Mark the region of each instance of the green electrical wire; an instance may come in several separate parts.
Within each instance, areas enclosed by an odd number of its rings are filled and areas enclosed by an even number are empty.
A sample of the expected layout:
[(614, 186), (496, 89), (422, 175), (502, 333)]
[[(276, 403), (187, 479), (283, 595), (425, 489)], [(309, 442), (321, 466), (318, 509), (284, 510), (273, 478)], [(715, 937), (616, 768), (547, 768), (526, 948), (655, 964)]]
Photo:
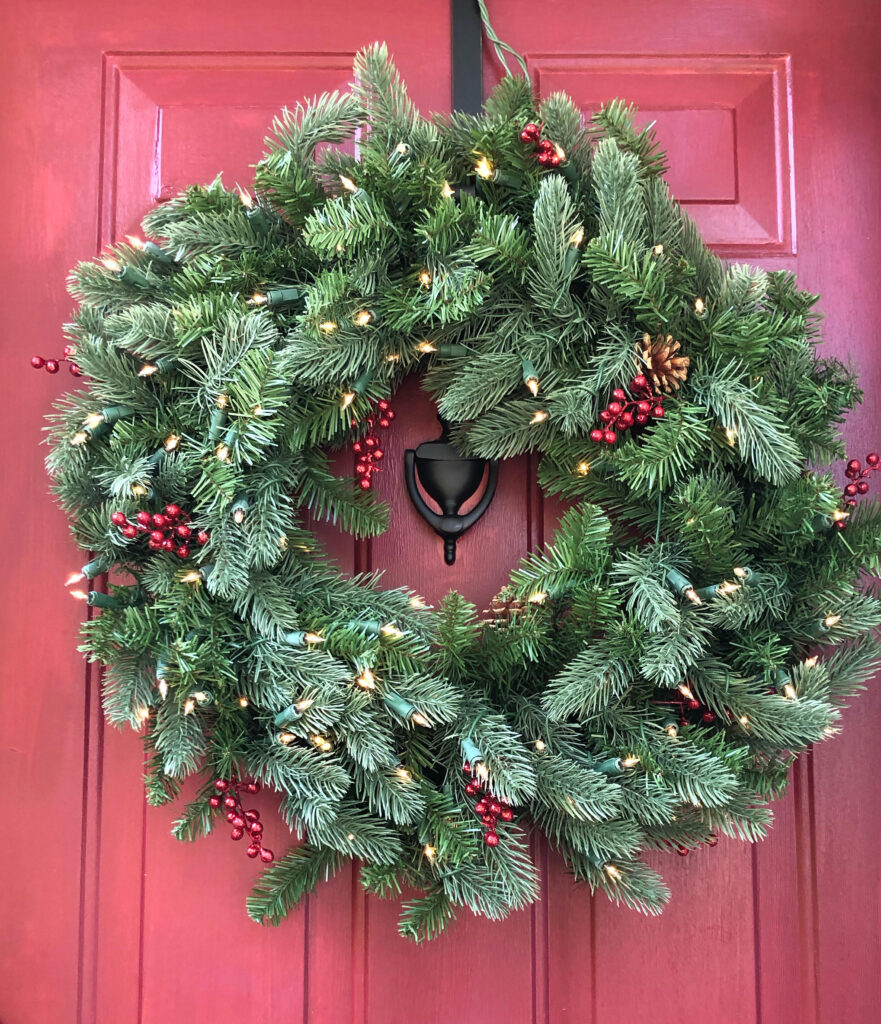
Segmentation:
[(507, 75), (512, 74), (504, 54), (509, 54), (516, 59), (519, 64), (524, 76), (528, 78), (529, 74), (526, 63), (522, 55), (511, 46), (500, 39), (493, 28), (491, 24), (485, 0), (477, 0), (481, 19), (484, 29), (487, 38), (493, 46), (497, 57), (503, 66)]

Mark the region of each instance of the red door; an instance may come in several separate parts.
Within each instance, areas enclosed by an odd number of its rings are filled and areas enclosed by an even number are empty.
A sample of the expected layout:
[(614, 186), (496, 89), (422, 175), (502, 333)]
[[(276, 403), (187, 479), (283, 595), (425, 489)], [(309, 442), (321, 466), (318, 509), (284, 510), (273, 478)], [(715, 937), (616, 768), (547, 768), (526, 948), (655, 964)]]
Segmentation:
[[(698, 857), (662, 859), (675, 899), (661, 919), (646, 920), (572, 887), (555, 858), (539, 847), (545, 900), (500, 925), (463, 918), (450, 934), (422, 948), (396, 937), (396, 906), (363, 897), (355, 873), (343, 872), (275, 931), (248, 921), (242, 905), (256, 870), (222, 835), (188, 847), (168, 837), (173, 811), (143, 806), (138, 740), (102, 725), (97, 680), (74, 652), (78, 614), (60, 583), (77, 559), (60, 514), (49, 502), (39, 446), (43, 413), (67, 381), (29, 370), (30, 354), (54, 355), (70, 304), (63, 287), (67, 267), (133, 228), (150, 205), (193, 181), (247, 182), (275, 109), (347, 82), (354, 51), (384, 37), (422, 110), (449, 107), (449, 5), (377, 0), (354, 5), (170, 3), (20, 2), (6, 5), (0, 50), (6, 75), (3, 151), (5, 326), (1, 408), (7, 500), (3, 503), (6, 579), (2, 603), (0, 738), (5, 811), (0, 899), (0, 1019), (6, 1024), (311, 1021), (327, 1024), (471, 1024), (674, 1024), (866, 1024), (878, 1018), (878, 774), (874, 769), (879, 698), (869, 692), (845, 718), (845, 738), (800, 763), (770, 839), (756, 849), (728, 841)], [(637, 102), (671, 153), (671, 184), (711, 242), (726, 256), (796, 269), (804, 287), (823, 292), (828, 352), (859, 363), (871, 399), (847, 429), (851, 450), (860, 457), (881, 439), (881, 412), (871, 397), (881, 381), (881, 356), (873, 338), (881, 313), (876, 277), (881, 255), (878, 207), (881, 145), (875, 63), (879, 18), (864, 0), (839, 0), (832, 19), (818, 2), (627, 0), (604, 6), (509, 0), (490, 4), (498, 33), (524, 52), (541, 93), (565, 88), (587, 111), (616, 94)], [(410, 508), (400, 477), (401, 451), (435, 433), (432, 408), (412, 387), (401, 394), (380, 491), (393, 505), (390, 533), (366, 545), (329, 539), (346, 568), (386, 567), (389, 585), (406, 583), (432, 598), (454, 585), (482, 606), (522, 553), (550, 532), (555, 511), (541, 500), (528, 459), (504, 465), (497, 498), (484, 520), (462, 541), (456, 567), (444, 568), (433, 536)], [(271, 845), (284, 846), (277, 823)]]

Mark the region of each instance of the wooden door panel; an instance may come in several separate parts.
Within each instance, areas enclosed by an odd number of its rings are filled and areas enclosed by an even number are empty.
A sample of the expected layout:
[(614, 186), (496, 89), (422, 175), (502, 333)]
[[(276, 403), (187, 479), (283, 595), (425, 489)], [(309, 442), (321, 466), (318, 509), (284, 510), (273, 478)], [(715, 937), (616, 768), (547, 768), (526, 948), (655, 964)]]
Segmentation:
[(270, 124), (282, 107), (324, 91), (344, 90), (351, 78), (354, 52), (335, 54), (180, 54), (170, 53), (106, 54), (105, 59), (105, 180), (102, 213), (105, 243), (123, 237), (126, 232), (137, 229), (142, 216), (154, 203), (173, 196), (192, 183), (207, 183), (221, 173), (227, 189), (238, 183), (248, 188), (253, 178), (253, 164), (259, 159)]
[[(718, 253), (732, 257), (786, 255), (793, 251), (791, 175), (788, 154), (788, 92), (778, 87), (787, 80), (787, 59), (671, 58), (664, 56), (568, 56), (530, 56), (541, 96), (560, 90), (568, 92), (587, 114), (619, 95), (640, 106), (639, 124), (654, 123), (670, 162), (670, 187)], [(651, 1012), (654, 1024), (674, 1024), (703, 1012), (707, 1021), (748, 1020), (755, 1009), (756, 966), (760, 925), (753, 904), (753, 852), (748, 846), (723, 839), (718, 847), (695, 852), (680, 860), (661, 853), (648, 858), (669, 883), (674, 899), (661, 918), (648, 921), (620, 911), (601, 898), (592, 908), (565, 887), (553, 887), (549, 908), (552, 966), (557, 948), (566, 967), (551, 977), (561, 1020), (580, 1020), (579, 1013), (600, 1024), (625, 1016), (636, 1020)], [(572, 970), (573, 961), (590, 953), (594, 983), (585, 988)], [(669, 960), (674, 998), (659, 998), (656, 985), (660, 968)], [(715, 979), (725, 964), (727, 985), (701, 985), (701, 979)], [(657, 953), (646, 956), (621, 956), (623, 951), (645, 946)]]
[(415, 377), (406, 380), (392, 404), (399, 412), (390, 429), (383, 432), (384, 470), (375, 479), (376, 493), (389, 503), (391, 512), (389, 532), (370, 541), (371, 567), (384, 569), (383, 583), (390, 587), (410, 587), (434, 604), (453, 588), (458, 590), (482, 612), (529, 549), (530, 511), (526, 492), (535, 487), (534, 474), (527, 458), (506, 460), (500, 465), (497, 492), (487, 512), (458, 542), (456, 563), (451, 567), (444, 563), (443, 542), (419, 514), (407, 497), (404, 476), (404, 450), (437, 437), (440, 431), (434, 404)]
[(671, 192), (691, 214), (706, 241), (722, 255), (734, 257), (792, 254), (795, 250), (793, 203), (795, 196), (792, 176), (790, 67), (788, 57), (674, 56), (651, 53), (629, 56), (570, 54), (564, 56), (530, 55), (529, 63), (541, 96), (564, 90), (588, 114), (618, 96), (640, 107), (639, 125), (654, 122), (669, 156)]

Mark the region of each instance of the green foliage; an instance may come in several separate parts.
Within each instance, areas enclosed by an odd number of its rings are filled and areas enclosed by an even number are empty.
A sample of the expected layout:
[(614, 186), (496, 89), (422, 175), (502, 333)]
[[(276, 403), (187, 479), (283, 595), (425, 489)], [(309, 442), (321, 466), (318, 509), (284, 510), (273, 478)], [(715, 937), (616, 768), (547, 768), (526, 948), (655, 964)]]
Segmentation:
[(329, 878), (338, 871), (344, 861), (344, 857), (331, 848), (315, 848), (307, 843), (292, 849), (282, 858), (265, 872), (252, 891), (247, 900), (247, 912), (255, 922), (278, 925), (292, 908), (306, 895), (314, 889), (322, 877)]
[[(863, 503), (840, 531), (841, 486), (821, 467), (844, 455), (839, 428), (861, 396), (852, 370), (818, 355), (817, 297), (799, 290), (791, 274), (722, 264), (669, 195), (656, 136), (623, 101), (609, 103), (586, 125), (572, 99), (557, 93), (538, 102), (526, 77), (505, 77), (481, 114), (421, 117), (381, 44), (358, 54), (352, 92), (327, 94), (282, 112), (273, 123), (251, 192), (195, 185), (148, 214), (143, 225), (173, 262), (124, 244), (112, 248), (123, 274), (97, 261), (79, 264), (69, 282), (79, 307), (66, 330), (86, 377), (56, 405), (48, 431), (51, 484), (79, 545), (114, 575), (111, 602), (82, 626), (83, 652), (105, 666), (102, 695), (108, 721), (144, 730), (147, 797), (155, 806), (175, 800), (189, 774), (203, 782), (173, 827), (185, 841), (210, 833), (221, 811), (210, 806), (214, 778), (255, 778), (279, 795), (281, 817), (298, 840), (259, 880), (247, 904), (254, 920), (276, 923), (320, 881), (357, 859), (368, 891), (405, 898), (399, 931), (416, 941), (436, 937), (463, 908), (496, 920), (539, 897), (526, 829), (542, 830), (580, 880), (627, 906), (658, 914), (670, 893), (640, 858), (644, 850), (695, 849), (721, 833), (753, 842), (763, 836), (795, 755), (838, 731), (840, 710), (878, 668), (881, 606), (867, 575), (881, 569), (881, 506)], [(375, 409), (411, 373), (420, 374), (463, 451), (500, 459), (536, 452), (543, 489), (570, 502), (552, 539), (522, 559), (487, 617), (456, 592), (432, 609), (408, 590), (381, 590), (376, 574), (348, 578), (327, 561), (310, 526), (320, 520), (363, 538), (387, 529), (388, 509), (338, 469)], [(638, 370), (638, 341), (663, 333), (680, 342), (689, 373), (664, 399), (664, 416), (622, 431), (612, 445), (590, 439), (601, 411)], [(210, 539), (182, 559), (110, 526), (112, 511), (156, 513), (175, 502)], [(467, 757), (491, 800), (510, 802), (512, 817), (494, 822), (499, 845), (488, 846), (462, 766)], [(558, 168), (541, 167), (518, 134), (532, 120), (566, 153)], [(95, 426), (96, 413), (121, 405), (125, 413)]]

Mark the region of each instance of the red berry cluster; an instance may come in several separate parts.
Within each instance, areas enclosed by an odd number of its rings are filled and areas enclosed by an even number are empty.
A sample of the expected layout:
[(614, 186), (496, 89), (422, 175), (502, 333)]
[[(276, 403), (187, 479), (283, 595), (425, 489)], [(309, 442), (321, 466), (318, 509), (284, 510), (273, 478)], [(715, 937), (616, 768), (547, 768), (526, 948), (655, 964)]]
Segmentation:
[[(380, 444), (380, 439), (375, 430), (376, 426), (384, 429), (388, 428), (395, 417), (395, 413), (388, 401), (383, 399), (377, 402), (374, 414), (368, 417), (366, 421), (369, 429), (367, 435), (353, 444), (353, 450), (359, 457), (356, 467), (356, 473), (359, 478), (359, 486), (365, 490), (370, 488), (372, 474), (381, 468), (379, 464), (386, 455)], [(352, 420), (352, 427), (357, 426), (357, 421)]]
[(654, 705), (669, 707), (679, 716), (679, 726), (684, 726), (698, 722), (708, 725), (717, 720), (717, 715), (708, 707), (695, 697), (689, 688), (689, 696), (685, 696), (678, 688), (669, 698), (653, 701)]
[[(665, 839), (664, 843), (669, 848), (675, 848), (675, 852), (680, 856), (686, 856), (692, 851), (684, 845), (678, 845), (674, 846), (671, 841)], [(712, 832), (703, 843), (710, 847), (715, 847), (718, 843), (718, 837)]]
[(139, 534), (149, 534), (148, 546), (152, 550), (162, 550), (175, 553), (182, 559), (186, 559), (190, 554), (193, 539), (200, 547), (209, 541), (209, 534), (205, 531), (194, 531), (189, 524), (189, 516), (174, 504), (168, 504), (162, 513), (138, 512), (134, 522), (129, 521), (125, 513), (118, 511), (111, 514), (111, 522), (119, 528), (126, 539), (134, 539)]
[(599, 415), (604, 427), (591, 430), (590, 437), (592, 441), (613, 444), (618, 438), (617, 431), (623, 431), (635, 425), (643, 426), (651, 418), (661, 418), (666, 414), (663, 405), (664, 395), (655, 394), (649, 381), (643, 374), (634, 377), (630, 383), (631, 396), (623, 388), (616, 388), (612, 393), (612, 400)]
[(544, 126), (530, 122), (526, 124), (520, 133), (520, 137), (523, 142), (531, 144), (535, 147), (534, 155), (540, 165), (544, 167), (557, 167), (565, 160), (565, 156), (561, 148), (551, 140), (541, 137)]
[(36, 369), (45, 369), (49, 374), (54, 374), (59, 371), (61, 363), (69, 362), (69, 373), (74, 376), (82, 376), (82, 371), (78, 364), (72, 359), (75, 354), (75, 346), (69, 345), (64, 347), (64, 353), (63, 357), (57, 358), (46, 358), (36, 355), (31, 358), (31, 366)]
[(484, 842), (491, 847), (497, 846), (499, 842), (499, 837), (495, 829), (498, 819), (508, 823), (513, 820), (514, 815), (510, 806), (499, 798), (493, 795), (480, 779), (472, 774), (470, 762), (465, 762), (463, 771), (469, 780), (465, 787), (466, 794), (470, 796), (477, 796), (478, 800), (474, 805), (474, 810), (484, 827)]
[(262, 845), (263, 826), (260, 820), (260, 813), (257, 809), (244, 810), (239, 793), (243, 790), (249, 794), (257, 794), (260, 790), (260, 783), (255, 780), (244, 782), (221, 779), (216, 779), (215, 786), (217, 793), (209, 798), (209, 803), (212, 808), (218, 809), (222, 807), (226, 808), (226, 819), (232, 827), (230, 835), (234, 841), (239, 841), (248, 833), (251, 842), (246, 852), (251, 859), (258, 857), (265, 863), (271, 863), (274, 859), (273, 852)]
[[(864, 468), (859, 460), (853, 459), (848, 462), (845, 473), (850, 482), (844, 487), (843, 494), (844, 504), (848, 509), (856, 506), (858, 497), (866, 494), (870, 488), (867, 478), (871, 472), (881, 470), (881, 456), (874, 452), (867, 455), (866, 460), (867, 464)], [(845, 529), (847, 520), (842, 518), (834, 521), (834, 528)]]
[(712, 724), (717, 718), (716, 714), (695, 698), (690, 698), (683, 701), (681, 706), (683, 710), (680, 720), (680, 724), (684, 725), (689, 724), (689, 720), (686, 716), (684, 712), (699, 713), (700, 721), (705, 724)]

